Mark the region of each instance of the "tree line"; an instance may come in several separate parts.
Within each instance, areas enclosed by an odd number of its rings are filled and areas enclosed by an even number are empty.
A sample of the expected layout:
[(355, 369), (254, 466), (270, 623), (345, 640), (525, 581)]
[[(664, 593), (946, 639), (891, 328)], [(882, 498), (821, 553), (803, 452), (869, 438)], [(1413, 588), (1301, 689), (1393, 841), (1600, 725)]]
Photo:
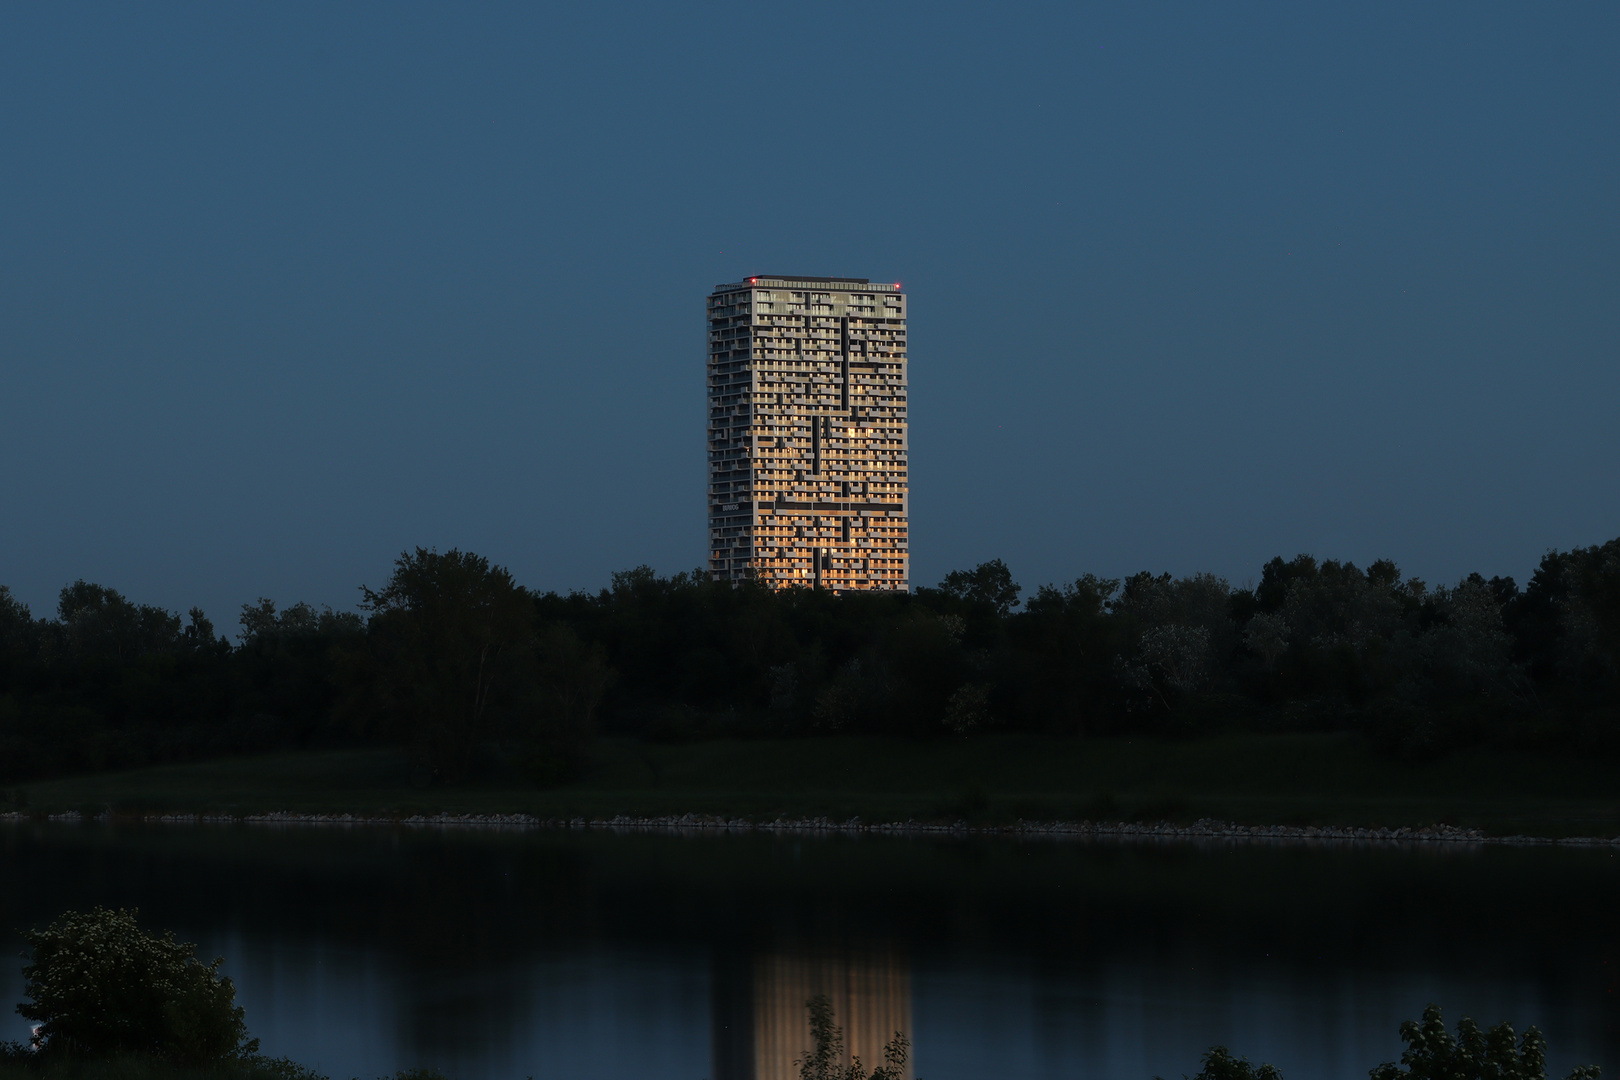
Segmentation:
[(1419, 759), (1478, 744), (1620, 753), (1620, 539), (1599, 546), (1547, 553), (1527, 584), (1476, 574), (1433, 588), (1382, 559), (1366, 567), (1303, 555), (1266, 563), (1254, 588), (1236, 588), (1214, 574), (1083, 577), (1026, 594), (1000, 560), (948, 574), (937, 586), (908, 593), (843, 594), (712, 582), (700, 571), (661, 576), (646, 567), (620, 572), (599, 592), (535, 592), (472, 552), (405, 551), (380, 589), (363, 588), (359, 613), (263, 600), (242, 606), (235, 640), (226, 639), (196, 607), (183, 617), (80, 580), (62, 589), (54, 617), (36, 617), (0, 585), (0, 781), (264, 750), (381, 742), (405, 747), (423, 781), (454, 781), (488, 768), (520, 769), (542, 784), (577, 773), (599, 733), (662, 740), (855, 733), (959, 739), (995, 730), (1075, 735), (1188, 736), (1224, 730), (1358, 730), (1384, 753)]

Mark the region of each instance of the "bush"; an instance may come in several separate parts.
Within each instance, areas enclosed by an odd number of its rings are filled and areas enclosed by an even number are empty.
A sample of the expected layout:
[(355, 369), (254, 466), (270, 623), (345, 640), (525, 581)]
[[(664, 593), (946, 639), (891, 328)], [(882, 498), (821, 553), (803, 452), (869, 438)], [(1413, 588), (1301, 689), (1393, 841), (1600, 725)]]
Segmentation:
[[(1545, 1040), (1538, 1028), (1531, 1026), (1517, 1042), (1513, 1029), (1505, 1020), (1484, 1032), (1467, 1016), (1459, 1022), (1455, 1039), (1446, 1031), (1439, 1007), (1431, 1003), (1424, 1011), (1421, 1021), (1405, 1021), (1399, 1031), (1407, 1047), (1401, 1058), (1404, 1071), (1393, 1063), (1385, 1063), (1370, 1071), (1371, 1080), (1547, 1080)], [(1567, 1080), (1597, 1080), (1600, 1070), (1595, 1066), (1577, 1066)]]
[(234, 1004), (234, 984), (218, 973), (222, 958), (205, 965), (195, 957), (195, 945), (177, 942), (171, 931), (158, 938), (139, 929), (136, 910), (109, 910), (98, 907), (87, 913), (67, 911), (47, 928), (24, 935), (34, 954), (22, 972), (29, 1001), (18, 1006), (17, 1013), (38, 1024), (33, 1045), (53, 1055), (102, 1057), (145, 1053), (176, 1064), (195, 1066), (243, 1059), (258, 1052), (258, 1040), (248, 1038), (243, 1009)]
[[(1418, 1021), (1404, 1021), (1399, 1034), (1407, 1046), (1399, 1064), (1385, 1062), (1370, 1071), (1370, 1080), (1547, 1080), (1545, 1039), (1534, 1025), (1517, 1040), (1513, 1028), (1505, 1021), (1484, 1032), (1472, 1019), (1465, 1017), (1458, 1024), (1455, 1038), (1446, 1031), (1439, 1006), (1429, 1004)], [(1225, 1047), (1215, 1046), (1203, 1056), (1204, 1069), (1193, 1080), (1282, 1080), (1281, 1074), (1271, 1065), (1252, 1066), (1246, 1059), (1234, 1059)], [(1567, 1080), (1599, 1080), (1600, 1070), (1595, 1066), (1577, 1066)]]
[(1234, 1059), (1225, 1047), (1215, 1046), (1203, 1056), (1203, 1069), (1192, 1080), (1282, 1080), (1281, 1074), (1272, 1066), (1266, 1063), (1255, 1068), (1246, 1058)]

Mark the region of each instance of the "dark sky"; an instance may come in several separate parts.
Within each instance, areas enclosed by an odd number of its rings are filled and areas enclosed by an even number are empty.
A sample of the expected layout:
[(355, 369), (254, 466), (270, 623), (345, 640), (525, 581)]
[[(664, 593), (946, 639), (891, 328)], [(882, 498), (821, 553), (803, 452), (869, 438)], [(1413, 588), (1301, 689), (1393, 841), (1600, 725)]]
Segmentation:
[(1620, 5), (720, 4), (283, 4), (4, 5), (0, 24), (0, 580), (45, 615), (62, 585), (81, 576), (172, 609), (198, 603), (232, 633), (239, 604), (261, 595), (349, 607), (412, 544), (477, 550), (535, 588), (597, 588), (622, 567), (693, 568), (704, 558), (703, 299), (714, 284), (755, 273), (812, 273), (902, 281), (911, 297), (913, 581), (1001, 556), (1026, 587), (1091, 573), (1212, 570), (1242, 584), (1273, 554), (1393, 560), (1432, 582), (1477, 570), (1526, 577), (1542, 553), (1620, 535)]

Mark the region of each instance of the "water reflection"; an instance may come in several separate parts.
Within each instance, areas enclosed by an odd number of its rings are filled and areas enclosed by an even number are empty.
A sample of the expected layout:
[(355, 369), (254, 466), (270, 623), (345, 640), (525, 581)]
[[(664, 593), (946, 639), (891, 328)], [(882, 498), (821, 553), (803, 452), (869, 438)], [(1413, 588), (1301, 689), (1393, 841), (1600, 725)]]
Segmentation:
[[(432, 1065), (461, 1080), (664, 1077), (683, 1080), (779, 1076), (810, 1043), (804, 1000), (824, 991), (868, 1065), (896, 1027), (915, 1043), (915, 1071), (930, 1080), (1173, 1077), (1196, 1070), (1199, 1052), (1218, 1041), (1293, 1076), (1354, 1080), (1401, 1052), (1395, 1029), (1431, 1000), (1481, 1021), (1542, 1025), (1559, 1075), (1578, 1062), (1620, 1066), (1620, 921), (1612, 918), (1620, 867), (1615, 851), (1190, 844), (1133, 845), (742, 836), (671, 837), (516, 831), (59, 826), (0, 826), (0, 955), (18, 955), (17, 929), (43, 925), (67, 907), (140, 906), (144, 920), (223, 957), (263, 1048), (343, 1079)], [(22, 1039), (20, 960), (0, 968), (0, 1039)]]
[(844, 1065), (857, 1056), (868, 1069), (883, 1063), (883, 1049), (897, 1032), (912, 1033), (910, 970), (903, 958), (892, 949), (871, 948), (857, 951), (773, 952), (717, 963), (712, 1010), (714, 1080), (791, 1080), (799, 1074), (793, 1064), (810, 1046), (806, 1002), (822, 994), (830, 1000), (845, 1043)]

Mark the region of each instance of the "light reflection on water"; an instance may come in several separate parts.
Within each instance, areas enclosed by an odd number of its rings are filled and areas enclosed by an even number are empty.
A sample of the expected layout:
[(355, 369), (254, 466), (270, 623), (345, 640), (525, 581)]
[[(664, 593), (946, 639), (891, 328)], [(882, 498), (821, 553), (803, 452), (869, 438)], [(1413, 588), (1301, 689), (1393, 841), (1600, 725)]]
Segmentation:
[(770, 952), (756, 954), (715, 973), (711, 1012), (713, 1080), (792, 1080), (799, 1075), (794, 1063), (807, 1050), (807, 1001), (820, 995), (828, 998), (845, 1042), (844, 1063), (857, 1056), (867, 1070), (884, 1063), (884, 1048), (896, 1035), (913, 1032), (910, 974), (905, 960), (891, 949), (858, 951)]
[[(43, 923), (65, 907), (140, 905), (146, 925), (172, 927), (207, 956), (222, 955), (265, 1052), (290, 1056), (341, 1079), (431, 1064), (462, 1080), (595, 1076), (776, 1080), (809, 1045), (804, 999), (826, 992), (854, 1050), (871, 1066), (896, 1027), (913, 1040), (915, 1073), (928, 1079), (1182, 1076), (1213, 1042), (1279, 1066), (1288, 1077), (1362, 1078), (1374, 1063), (1399, 1057), (1396, 1026), (1432, 1000), (1488, 1023), (1505, 1018), (1546, 1029), (1557, 1073), (1579, 1062), (1620, 1066), (1617, 921), (1609, 915), (1620, 872), (1609, 852), (1493, 849), (1246, 848), (754, 837), (675, 837), (553, 833), (28, 825), (0, 828), (0, 931)], [(21, 998), (16, 963), (0, 970), (5, 1003)], [(0, 1038), (26, 1038), (26, 1023), (11, 1014), (0, 1022)]]

